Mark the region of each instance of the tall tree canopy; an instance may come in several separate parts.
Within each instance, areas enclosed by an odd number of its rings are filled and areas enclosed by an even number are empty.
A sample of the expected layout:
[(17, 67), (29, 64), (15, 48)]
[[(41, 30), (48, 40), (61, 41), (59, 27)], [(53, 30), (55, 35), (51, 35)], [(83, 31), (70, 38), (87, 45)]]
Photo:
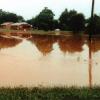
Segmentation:
[(72, 16), (69, 23), (69, 29), (75, 32), (81, 31), (85, 29), (85, 19), (83, 14), (77, 14), (73, 16)]
[(92, 32), (94, 34), (100, 34), (100, 16), (99, 16), (95, 14), (93, 18), (92, 26), (93, 24), (92, 28), (93, 26), (93, 29), (91, 29), (91, 18), (88, 18), (86, 21), (87, 25), (88, 24), (86, 28), (87, 33), (88, 32)]
[(7, 21), (11, 22), (15, 22), (24, 21), (24, 18), (22, 16), (16, 15), (16, 14), (4, 11), (1, 9), (0, 10), (0, 24), (4, 22), (9, 22)]
[(53, 25), (54, 15), (52, 11), (46, 7), (39, 13), (41, 14), (37, 15), (34, 21), (34, 23), (35, 27), (36, 27), (41, 30), (41, 29), (46, 30), (52, 30), (53, 29)]
[(74, 10), (68, 11), (66, 8), (64, 12), (63, 11), (59, 18), (60, 26), (61, 29), (64, 30), (69, 30), (69, 24), (72, 17), (78, 13)]

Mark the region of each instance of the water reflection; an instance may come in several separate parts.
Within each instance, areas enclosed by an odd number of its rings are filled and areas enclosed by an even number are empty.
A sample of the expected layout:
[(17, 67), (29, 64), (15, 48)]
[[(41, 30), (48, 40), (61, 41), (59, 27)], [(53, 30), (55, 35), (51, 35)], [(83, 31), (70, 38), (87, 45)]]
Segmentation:
[(69, 52), (70, 53), (81, 52), (83, 49), (82, 45), (83, 47), (84, 44), (84, 39), (82, 37), (70, 36), (67, 37), (63, 36), (55, 36), (57, 37), (53, 36), (47, 36), (43, 35), (45, 36), (36, 35), (34, 36), (33, 37), (29, 39), (33, 44), (35, 44), (39, 51), (43, 53), (43, 55), (45, 55), (49, 53), (53, 50), (53, 44), (57, 42), (61, 51), (64, 53)]
[(57, 39), (53, 37), (55, 36), (47, 36), (43, 35), (45, 36), (35, 35), (33, 37), (29, 39), (34, 45), (35, 43), (35, 45), (40, 52), (44, 55), (48, 54), (49, 53), (53, 50), (53, 44), (56, 40)]
[[(71, 86), (75, 85), (77, 86), (81, 86), (100, 85), (100, 80), (99, 76), (100, 74), (100, 70), (99, 66), (100, 59), (98, 59), (100, 56), (100, 40), (95, 38), (92, 39), (91, 48), (91, 53), (93, 57), (93, 59), (92, 66), (89, 66), (91, 60), (89, 58), (89, 45), (90, 45), (87, 37), (82, 37), (70, 36), (66, 37), (62, 36), (47, 36), (33, 35), (32, 37), (28, 39), (24, 39), (22, 43), (20, 39), (0, 37), (0, 42), (1, 48), (6, 48), (2, 50), (1, 49), (0, 58), (0, 84), (5, 86), (10, 84), (13, 85), (17, 85), (17, 86), (21, 84), (25, 86), (27, 85), (30, 86), (41, 84), (45, 86), (52, 85), (64, 85)], [(5, 49), (9, 47), (10, 49)], [(15, 47), (13, 48), (10, 47)]]
[(0, 36), (0, 49), (9, 48), (13, 47), (19, 44), (20, 42), (21, 44), (21, 41), (23, 40), (14, 38), (8, 37), (6, 37)]
[(58, 43), (61, 51), (65, 53), (67, 52), (72, 53), (78, 52), (82, 52), (83, 48), (82, 47), (84, 43), (84, 41), (82, 37), (70, 36), (68, 37), (62, 37), (58, 39)]
[(92, 53), (93, 51), (94, 53), (100, 51), (100, 37), (95, 37), (93, 38), (92, 39), (92, 43), (91, 45), (92, 49)]

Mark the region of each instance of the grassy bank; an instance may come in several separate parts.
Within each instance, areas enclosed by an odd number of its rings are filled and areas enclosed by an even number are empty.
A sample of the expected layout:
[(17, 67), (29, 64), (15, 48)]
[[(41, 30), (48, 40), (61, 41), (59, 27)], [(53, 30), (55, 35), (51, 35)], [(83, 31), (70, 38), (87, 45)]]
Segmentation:
[(38, 88), (34, 87), (36, 88), (0, 88), (0, 100), (100, 100), (100, 87), (92, 88), (93, 89), (83, 88), (56, 88), (58, 87), (52, 88), (46, 88), (40, 87), (42, 88)]
[(5, 29), (0, 28), (0, 34), (5, 34), (5, 35), (9, 33), (12, 35), (16, 35), (20, 34), (20, 33), (25, 35), (26, 34), (32, 34), (45, 35), (72, 35), (79, 34), (81, 35), (85, 32), (75, 33), (71, 32), (73, 31), (50, 31), (36, 30), (29, 30), (25, 31), (21, 30), (17, 30)]

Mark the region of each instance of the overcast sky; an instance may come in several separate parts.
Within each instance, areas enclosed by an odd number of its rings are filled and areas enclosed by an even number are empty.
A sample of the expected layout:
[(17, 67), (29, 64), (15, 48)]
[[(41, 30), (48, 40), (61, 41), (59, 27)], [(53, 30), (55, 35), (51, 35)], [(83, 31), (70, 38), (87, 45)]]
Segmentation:
[[(58, 17), (65, 8), (68, 8), (68, 10), (74, 9), (78, 11), (79, 12), (83, 12), (87, 18), (89, 15), (90, 17), (90, 13), (91, 5), (92, 0), (0, 0), (0, 9), (2, 9), (6, 11), (12, 12), (23, 16), (25, 19), (29, 19), (36, 16), (44, 7), (47, 7), (53, 11), (55, 15), (55, 18), (59, 18)], [(94, 0), (96, 1), (95, 4), (95, 12), (100, 15), (100, 0)]]

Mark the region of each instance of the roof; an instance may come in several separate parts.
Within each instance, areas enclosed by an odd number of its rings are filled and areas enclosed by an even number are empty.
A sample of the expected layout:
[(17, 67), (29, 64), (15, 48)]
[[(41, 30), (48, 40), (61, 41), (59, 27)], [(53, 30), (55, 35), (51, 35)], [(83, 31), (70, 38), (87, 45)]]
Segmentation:
[(13, 24), (13, 22), (5, 22), (0, 25), (6, 25)]
[(23, 25), (30, 25), (31, 27), (31, 25), (25, 22), (21, 22), (19, 23), (13, 23), (12, 26), (16, 26)]

